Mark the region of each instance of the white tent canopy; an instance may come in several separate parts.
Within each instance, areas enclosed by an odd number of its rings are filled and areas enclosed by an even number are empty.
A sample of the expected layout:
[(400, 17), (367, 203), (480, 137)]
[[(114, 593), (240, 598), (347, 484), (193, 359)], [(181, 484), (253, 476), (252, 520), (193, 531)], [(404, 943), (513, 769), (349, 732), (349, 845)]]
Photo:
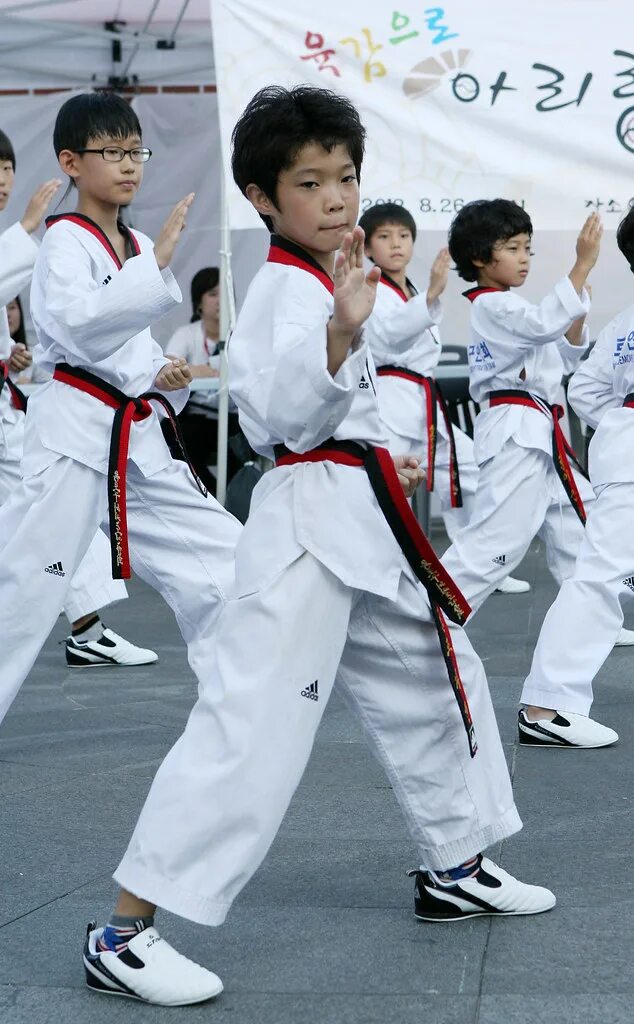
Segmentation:
[(213, 84), (213, 53), (211, 44), (209, 0), (61, 0), (27, 0), (22, 4), (0, 0), (0, 90), (103, 86), (109, 85)]

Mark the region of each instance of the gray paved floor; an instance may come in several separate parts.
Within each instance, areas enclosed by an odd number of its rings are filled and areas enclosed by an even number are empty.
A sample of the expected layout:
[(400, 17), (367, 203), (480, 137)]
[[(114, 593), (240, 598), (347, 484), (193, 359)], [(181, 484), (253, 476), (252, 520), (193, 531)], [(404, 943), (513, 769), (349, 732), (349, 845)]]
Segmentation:
[(634, 650), (614, 652), (601, 675), (596, 706), (600, 720), (621, 730), (620, 746), (593, 752), (516, 750), (515, 706), (539, 624), (554, 591), (536, 547), (522, 568), (535, 587), (528, 597), (492, 597), (469, 630), (486, 665), (526, 830), (497, 851), (502, 864), (521, 876), (552, 885), (560, 899), (558, 909), (546, 916), (427, 927), (413, 919), (411, 882), (404, 873), (416, 860), (390, 789), (342, 701), (332, 698), (307, 772), (268, 860), (242, 895), (222, 930), (205, 930), (164, 914), (161, 929), (178, 947), (213, 967), (224, 979), (227, 991), (215, 1005), (185, 1010), (162, 1010), (95, 996), (84, 988), (79, 953), (85, 924), (92, 915), (103, 921), (113, 901), (110, 873), (124, 847), (156, 767), (183, 725), (195, 691), (173, 619), (154, 593), (134, 583), (133, 599), (111, 610), (107, 621), (127, 635), (160, 650), (161, 664), (150, 669), (66, 671), (59, 642), (65, 631), (59, 621), (0, 733), (0, 1024), (53, 1024), (180, 1020), (256, 1024), (563, 1024), (630, 1024), (634, 1018), (632, 824), (634, 705)]

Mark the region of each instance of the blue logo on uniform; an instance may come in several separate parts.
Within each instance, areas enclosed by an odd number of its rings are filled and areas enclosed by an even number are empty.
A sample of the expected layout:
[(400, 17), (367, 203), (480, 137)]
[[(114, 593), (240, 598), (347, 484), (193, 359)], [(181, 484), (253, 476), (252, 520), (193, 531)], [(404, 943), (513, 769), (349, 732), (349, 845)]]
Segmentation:
[(469, 345), (468, 350), (469, 359), (475, 369), (485, 370), (490, 370), (495, 368), (495, 362), (489, 349), (486, 342), (482, 341), (477, 344), (473, 344)]
[(613, 356), (613, 365), (620, 365), (634, 361), (634, 331), (632, 331), (625, 337), (617, 337), (616, 345)]

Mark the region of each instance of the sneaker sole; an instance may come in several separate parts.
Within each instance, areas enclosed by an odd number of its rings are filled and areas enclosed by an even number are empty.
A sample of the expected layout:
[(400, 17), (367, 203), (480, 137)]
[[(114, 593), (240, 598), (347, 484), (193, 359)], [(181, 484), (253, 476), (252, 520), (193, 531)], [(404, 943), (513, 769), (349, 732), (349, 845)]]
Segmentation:
[(101, 667), (120, 668), (145, 667), (151, 665), (157, 664), (158, 658), (154, 661), (150, 662), (139, 662), (125, 663), (102, 661), (90, 662), (86, 661), (76, 662), (67, 662), (67, 667), (72, 669), (93, 668)]
[(534, 916), (548, 912), (554, 908), (556, 905), (538, 910), (526, 911), (481, 911), (475, 910), (471, 912), (462, 912), (455, 916), (443, 916), (423, 915), (415, 912), (414, 915), (417, 920), (433, 923), (453, 923), (478, 917), (526, 916)]
[[(148, 1000), (130, 990), (111, 987), (105, 983), (100, 972), (96, 971), (84, 954), (82, 958), (84, 964), (87, 987), (101, 994), (124, 997), (149, 1005), (172, 1007), (202, 1004), (210, 1002), (217, 998), (222, 992), (224, 987), (222, 983), (216, 993), (201, 1000), (197, 999), (168, 1003)], [(116, 980), (115, 984), (122, 984)]]
[(122, 668), (139, 667), (156, 664), (159, 660), (158, 657), (150, 661), (140, 661), (129, 663), (122, 663), (114, 660), (102, 659), (93, 661), (75, 654), (75, 652), (66, 653), (66, 659), (67, 667), (72, 668), (83, 668), (106, 667)]

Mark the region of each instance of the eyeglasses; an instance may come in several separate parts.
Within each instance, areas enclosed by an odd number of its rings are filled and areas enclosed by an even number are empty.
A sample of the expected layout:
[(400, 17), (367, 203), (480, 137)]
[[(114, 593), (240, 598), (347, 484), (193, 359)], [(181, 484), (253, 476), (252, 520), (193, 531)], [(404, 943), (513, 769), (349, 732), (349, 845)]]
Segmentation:
[(126, 155), (130, 155), (133, 162), (138, 163), (144, 163), (148, 161), (152, 155), (152, 151), (148, 148), (135, 148), (127, 150), (121, 147), (115, 147), (111, 146), (99, 149), (85, 148), (76, 150), (79, 153), (93, 153), (100, 154), (106, 162), (121, 162)]

